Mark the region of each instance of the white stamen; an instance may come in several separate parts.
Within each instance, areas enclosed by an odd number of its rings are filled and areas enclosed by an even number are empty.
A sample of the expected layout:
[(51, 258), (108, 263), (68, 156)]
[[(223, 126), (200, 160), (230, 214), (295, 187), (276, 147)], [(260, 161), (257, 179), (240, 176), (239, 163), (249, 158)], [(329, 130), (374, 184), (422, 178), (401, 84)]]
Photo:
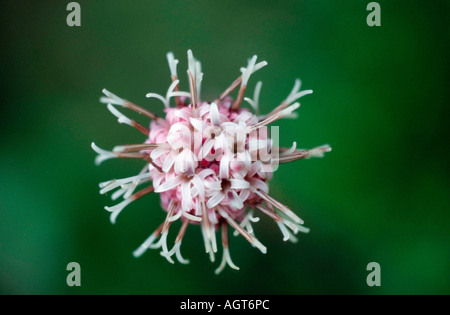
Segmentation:
[(238, 225), (228, 214), (228, 213), (221, 208), (219, 208), (219, 212), (222, 217), (226, 219), (226, 220), (231, 226), (237, 230), (241, 230), (239, 232), (255, 247), (257, 247), (261, 252), (265, 254), (267, 253), (267, 249), (257, 238), (250, 234), (249, 234)]
[(292, 96), (299, 92), (301, 87), (301, 81), (298, 77), (295, 81), (293, 88), (289, 94), (285, 101), (285, 103), (289, 104), (288, 100), (292, 98)]
[(175, 244), (173, 248), (166, 254), (169, 256), (173, 256), (171, 255), (175, 254), (179, 262), (183, 264), (188, 264), (189, 262), (189, 260), (183, 258), (181, 254), (180, 247), (181, 249), (181, 241), (177, 241), (179, 242), (175, 242)]
[(137, 258), (141, 256), (142, 256), (149, 247), (153, 244), (156, 239), (158, 235), (156, 233), (152, 233), (133, 253), (133, 256)]
[(198, 103), (200, 99), (201, 83), (201, 82), (203, 78), (203, 74), (201, 71), (201, 63), (195, 59), (193, 55), (192, 50), (189, 49), (187, 52), (188, 60), (188, 71), (187, 69), (189, 83), (190, 85), (190, 91), (193, 95), (189, 96), (194, 99), (191, 101), (194, 103)]
[(111, 212), (110, 219), (111, 223), (114, 224), (115, 224), (116, 220), (117, 217), (124, 208), (132, 202), (131, 199), (126, 199), (114, 206), (110, 207), (106, 206), (104, 207), (107, 211)]
[(267, 250), (266, 246), (263, 245), (258, 239), (254, 238), (254, 243), (252, 245), (257, 248), (264, 254), (268, 253), (267, 252)]
[(109, 104), (108, 103), (107, 107), (110, 112), (115, 116), (118, 118), (118, 122), (121, 123), (123, 123), (132, 126), (132, 121), (127, 117), (117, 110), (113, 105)]
[(293, 113), (287, 115), (282, 118), (289, 119), (297, 119), (299, 115), (298, 114), (297, 112), (293, 112)]
[(100, 194), (103, 194), (116, 188), (124, 184), (126, 184), (132, 182), (136, 180), (139, 180), (150, 177), (150, 173), (148, 172), (146, 173), (126, 178), (117, 180), (115, 179), (108, 181), (103, 182), (99, 184), (99, 187), (103, 189), (100, 190)]
[(254, 66), (252, 74), (254, 73), (268, 64), (266, 61), (263, 61), (258, 63)]
[(219, 267), (215, 270), (215, 274), (219, 274), (225, 267), (227, 264), (232, 268), (236, 270), (239, 270), (239, 267), (238, 267), (232, 262), (229, 250), (227, 247), (224, 247), (223, 250), (223, 255), (221, 263)]
[(244, 97), (244, 100), (248, 102), (251, 106), (253, 109), (255, 113), (255, 115), (259, 115), (259, 97), (262, 85), (262, 82), (260, 81), (256, 84), (253, 97), (253, 100), (246, 97)]
[(116, 200), (123, 195), (124, 195), (124, 193), (128, 190), (125, 188), (120, 188), (111, 195), (111, 200)]
[(298, 239), (294, 236), (296, 235), (293, 235), (291, 231), (288, 230), (289, 236), (289, 241), (293, 243), (297, 243), (298, 241)]
[(194, 77), (195, 79), (196, 70), (195, 59), (194, 57), (191, 49), (190, 48), (187, 52), (188, 60), (188, 70)]
[(314, 92), (311, 90), (299, 91), (300, 89), (301, 81), (298, 79), (296, 79), (294, 86), (292, 90), (288, 96), (283, 103), (287, 104), (288, 105), (292, 103), (298, 99), (306, 95), (311, 94)]
[(288, 107), (271, 115), (255, 125), (249, 126), (246, 128), (246, 132), (249, 133), (252, 131), (267, 125), (288, 115), (292, 113), (292, 112), (300, 107), (300, 103), (294, 103)]
[[(287, 222), (291, 223), (289, 221), (283, 220), (281, 221), (283, 222), (277, 221), (276, 222), (279, 228), (283, 235), (283, 241), (287, 241), (288, 240), (293, 243), (296, 243), (298, 240), (291, 231), (286, 228), (286, 226), (290, 227), (286, 224)], [(293, 232), (296, 233), (297, 233), (298, 230), (297, 230)]]
[(193, 221), (200, 222), (202, 221), (202, 218), (195, 216), (191, 214), (184, 210), (183, 211), (183, 216), (188, 219)]
[(96, 165), (100, 165), (103, 161), (113, 158), (117, 158), (116, 154), (110, 151), (105, 150), (100, 148), (93, 142), (91, 144), (92, 149), (97, 153), (99, 154), (95, 159), (95, 161)]
[(242, 79), (241, 86), (247, 86), (248, 81), (250, 77), (253, 72), (255, 65), (257, 57), (255, 54), (249, 61), (247, 67), (248, 68), (243, 68), (241, 69), (242, 75)]
[(179, 62), (178, 60), (174, 58), (174, 54), (172, 52), (168, 52), (166, 56), (167, 56), (168, 64), (169, 64), (170, 72), (172, 77), (176, 77), (177, 75), (177, 70), (176, 70), (178, 62)]
[(330, 146), (328, 145), (325, 145), (318, 147), (308, 150), (308, 157), (306, 158), (315, 157), (323, 157), (325, 152), (329, 152), (332, 150)]
[(203, 223), (201, 227), (204, 242), (205, 250), (206, 253), (209, 253), (211, 262), (214, 262), (215, 260), (214, 252), (215, 252), (212, 247), (211, 240), (210, 236), (207, 234), (209, 234), (204, 225)]
[(143, 150), (151, 150), (165, 146), (165, 144), (152, 144), (142, 143), (142, 144), (122, 145), (116, 146), (113, 148), (113, 152), (117, 153), (129, 151), (127, 152), (135, 152)]
[[(245, 71), (246, 72), (248, 76), (247, 81), (250, 76), (251, 75), (268, 64), (266, 61), (263, 61), (256, 64), (252, 67), (252, 69), (251, 74), (248, 70), (249, 67), (245, 68), (243, 67), (239, 70), (244, 74)], [(256, 56), (253, 57), (253, 58), (249, 60), (249, 66), (253, 60)], [(242, 77), (242, 81), (244, 78), (245, 77)], [(244, 85), (242, 84), (241, 84), (242, 86)]]
[(283, 241), (287, 241), (290, 237), (289, 231), (288, 231), (286, 227), (282, 222), (278, 221), (276, 221), (276, 223), (281, 231), (283, 235)]
[(156, 93), (147, 93), (146, 96), (148, 98), (156, 98), (162, 101), (165, 107), (169, 107), (167, 106), (166, 105), (166, 99), (162, 96)]
[(178, 213), (168, 218), (168, 222), (173, 222), (177, 220), (181, 217), (182, 213), (182, 211), (178, 211)]
[(189, 92), (179, 91), (173, 91), (168, 94), (169, 98), (177, 96), (180, 97), (191, 97), (191, 94)]
[(124, 106), (125, 102), (125, 100), (112, 93), (105, 89), (102, 90), (102, 91), (106, 96), (107, 97), (102, 96), (100, 99), (100, 102), (106, 104), (112, 104), (122, 106)]
[(299, 232), (305, 233), (309, 233), (310, 231), (310, 229), (302, 225), (293, 223), (285, 219), (282, 220), (283, 224), (290, 228), (296, 235)]
[(121, 185), (121, 189), (126, 189), (124, 196), (125, 199), (130, 197), (135, 189), (139, 183), (139, 181), (134, 181), (128, 184), (125, 184)]
[(292, 147), (288, 150), (279, 154), (282, 156), (285, 155), (289, 155), (295, 152), (297, 145), (297, 144), (294, 140)]
[(168, 252), (161, 251), (160, 254), (161, 256), (165, 258), (172, 264), (174, 264), (175, 263), (171, 257), (171, 256), (168, 255)]
[(162, 101), (165, 107), (166, 108), (170, 107), (170, 98), (172, 97), (179, 96), (190, 97), (190, 93), (181, 91), (174, 91), (175, 87), (179, 84), (179, 80), (178, 79), (174, 81), (173, 81), (169, 87), (166, 94), (166, 98), (161, 95), (154, 93), (147, 93), (146, 96), (148, 98), (156, 98)]
[(174, 262), (168, 255), (169, 251), (168, 250), (167, 243), (167, 239), (168, 231), (161, 233), (161, 236), (159, 240), (156, 244), (151, 245), (150, 248), (154, 249), (159, 248), (161, 247), (162, 249), (161, 255), (166, 258), (169, 262), (173, 264)]
[(267, 202), (273, 206), (277, 208), (283, 212), (289, 217), (297, 223), (300, 224), (304, 224), (304, 221), (296, 215), (293, 211), (283, 204), (276, 200), (266, 193), (258, 189), (251, 187), (251, 190), (254, 192)]
[(279, 116), (284, 117), (292, 113), (292, 112), (300, 107), (300, 103), (295, 103), (293, 104), (279, 112)]
[(251, 210), (248, 215), (250, 221), (255, 223), (260, 221), (260, 218), (259, 217), (255, 217), (253, 216), (254, 212), (255, 211)]
[[(255, 222), (255, 221), (252, 221), (251, 216), (253, 212), (253, 210), (246, 215), (240, 224), (240, 225), (243, 229), (244, 227), (247, 229), (248, 233), (253, 235), (253, 228), (250, 222)], [(233, 233), (234, 236), (238, 236), (240, 234), (238, 230), (235, 230)], [(259, 217), (258, 220), (256, 220), (256, 222), (259, 221)]]
[[(180, 263), (185, 264), (189, 264), (189, 260), (183, 258), (181, 254), (180, 247), (181, 249), (181, 242), (182, 241), (178, 242), (178, 246), (176, 251), (175, 253), (177, 258)], [(175, 247), (177, 245), (176, 243)]]
[(175, 87), (178, 85), (179, 81), (180, 80), (176, 80), (172, 82), (168, 89), (168, 92), (167, 92), (165, 101), (168, 102), (170, 94), (174, 91)]
[(201, 71), (201, 63), (198, 61), (196, 61), (195, 64), (195, 78), (196, 82), (197, 96), (198, 100), (200, 100), (201, 84), (203, 77), (204, 74)]
[(215, 231), (214, 225), (211, 225), (211, 226), (208, 233), (209, 233), (210, 242), (211, 242), (212, 251), (215, 253), (216, 253), (218, 249), (217, 250), (217, 245)]
[(124, 198), (129, 198), (133, 193), (137, 187), (138, 185), (151, 181), (151, 179), (150, 178), (146, 178), (142, 180), (136, 180), (131, 183), (123, 185), (121, 185), (122, 189), (126, 189), (126, 191), (124, 195)]

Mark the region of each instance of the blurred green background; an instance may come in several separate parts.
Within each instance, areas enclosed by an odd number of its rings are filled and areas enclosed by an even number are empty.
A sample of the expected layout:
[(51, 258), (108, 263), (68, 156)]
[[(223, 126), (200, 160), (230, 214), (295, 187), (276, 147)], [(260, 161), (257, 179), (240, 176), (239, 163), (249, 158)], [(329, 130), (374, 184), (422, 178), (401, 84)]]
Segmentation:
[[(381, 27), (369, 27), (366, 23), (368, 1), (113, 1), (77, 1), (81, 6), (81, 27), (67, 27), (67, 1), (4, 1), (0, 13), (1, 32), (0, 193), (0, 293), (5, 294), (450, 294), (449, 167), (449, 23), (450, 2), (377, 1), (381, 4)], [(270, 64), (250, 79), (249, 97), (257, 80), (263, 81), (260, 103), (265, 114), (289, 94), (296, 77), (301, 77), (304, 89), (314, 89), (314, 94), (303, 99), (298, 119), (279, 122), (282, 145), (288, 146), (295, 140), (304, 148), (329, 143), (334, 149), (323, 159), (303, 160), (281, 166), (271, 182), (271, 194), (298, 212), (312, 232), (301, 236), (298, 244), (284, 243), (276, 225), (267, 219), (255, 225), (256, 234), (269, 249), (265, 256), (240, 237), (231, 238), (231, 256), (241, 271), (226, 269), (219, 276), (213, 275), (222, 255), (212, 265), (205, 253), (199, 228), (189, 227), (181, 251), (192, 263), (171, 265), (154, 250), (135, 260), (131, 254), (165, 217), (156, 194), (142, 199), (126, 208), (113, 226), (103, 206), (116, 203), (97, 192), (100, 181), (134, 175), (141, 167), (140, 161), (108, 161), (96, 168), (90, 144), (93, 140), (103, 148), (142, 141), (141, 135), (130, 127), (119, 124), (98, 100), (104, 87), (147, 108), (162, 112), (160, 102), (144, 98), (147, 92), (165, 93), (170, 81), (165, 53), (172, 50), (180, 61), (179, 73), (185, 73), (187, 48), (202, 62), (204, 76), (202, 88), (203, 99), (213, 99), (239, 75), (239, 70), (254, 53)], [(81, 265), (81, 287), (66, 286), (66, 265), (73, 260)], [(374, 261), (381, 265), (381, 287), (366, 286), (367, 264)], [(181, 74), (183, 89), (187, 89), (187, 79)]]

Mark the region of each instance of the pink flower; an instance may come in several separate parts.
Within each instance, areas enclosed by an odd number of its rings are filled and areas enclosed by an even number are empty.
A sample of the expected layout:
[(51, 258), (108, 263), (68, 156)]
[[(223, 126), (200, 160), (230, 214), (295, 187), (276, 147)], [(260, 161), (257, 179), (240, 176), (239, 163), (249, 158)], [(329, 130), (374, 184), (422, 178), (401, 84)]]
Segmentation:
[[(269, 195), (268, 183), (279, 164), (311, 157), (319, 157), (332, 149), (327, 145), (308, 150), (297, 150), (295, 141), (291, 148), (278, 148), (276, 139), (269, 136), (268, 125), (282, 118), (292, 117), (299, 105), (296, 101), (302, 96), (312, 93), (312, 90), (300, 91), (300, 81), (296, 80), (293, 90), (283, 102), (267, 115), (259, 115), (259, 95), (261, 83), (257, 83), (253, 99), (243, 98), (250, 75), (266, 65), (265, 61), (257, 63), (256, 55), (249, 60), (247, 67), (241, 69), (242, 75), (213, 102), (200, 101), (202, 74), (200, 64), (188, 50), (188, 65), (189, 92), (180, 91), (176, 67), (178, 63), (171, 52), (167, 55), (172, 82), (165, 96), (149, 93), (146, 97), (159, 99), (164, 105), (165, 118), (159, 117), (152, 112), (104, 90), (100, 101), (106, 104), (109, 111), (118, 118), (118, 122), (131, 125), (146, 136), (141, 144), (116, 146), (112, 151), (103, 150), (92, 143), (92, 148), (99, 154), (96, 159), (97, 164), (111, 158), (136, 158), (144, 161), (144, 167), (138, 175), (122, 179), (115, 179), (100, 183), (100, 194), (115, 190), (111, 197), (114, 201), (119, 198), (124, 199), (115, 206), (104, 208), (111, 213), (110, 220), (114, 224), (118, 216), (127, 205), (151, 192), (160, 193), (162, 207), (167, 213), (164, 221), (133, 254), (138, 258), (149, 248), (160, 248), (162, 256), (172, 263), (174, 254), (180, 263), (189, 262), (181, 256), (180, 247), (188, 225), (199, 225), (203, 236), (205, 249), (213, 262), (217, 251), (216, 231), (220, 230), (223, 250), (222, 260), (215, 273), (220, 272), (227, 264), (234, 269), (240, 269), (232, 262), (229, 250), (228, 227), (230, 226), (264, 254), (268, 249), (255, 237), (252, 224), (259, 220), (254, 214), (254, 210), (273, 219), (280, 229), (284, 240), (296, 241), (295, 234), (309, 231), (298, 216), (288, 207)], [(151, 119), (149, 130), (118, 111), (120, 107), (130, 109)], [(171, 249), (166, 239), (174, 221), (182, 222), (174, 244)], [(247, 101), (255, 111), (256, 115), (241, 106), (243, 100)], [(238, 95), (235, 101), (229, 96), (239, 86)], [(136, 187), (149, 183), (153, 183), (135, 193)]]

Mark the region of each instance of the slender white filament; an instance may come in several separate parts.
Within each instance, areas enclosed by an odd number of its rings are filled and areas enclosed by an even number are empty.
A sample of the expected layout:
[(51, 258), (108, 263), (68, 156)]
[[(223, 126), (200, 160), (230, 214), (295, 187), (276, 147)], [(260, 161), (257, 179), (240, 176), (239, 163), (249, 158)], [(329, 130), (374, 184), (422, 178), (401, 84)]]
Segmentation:
[(239, 270), (239, 267), (236, 266), (231, 259), (230, 253), (228, 248), (224, 246), (223, 250), (223, 254), (221, 263), (219, 267), (215, 270), (215, 274), (219, 274), (225, 267), (227, 265), (231, 267), (232, 269)]

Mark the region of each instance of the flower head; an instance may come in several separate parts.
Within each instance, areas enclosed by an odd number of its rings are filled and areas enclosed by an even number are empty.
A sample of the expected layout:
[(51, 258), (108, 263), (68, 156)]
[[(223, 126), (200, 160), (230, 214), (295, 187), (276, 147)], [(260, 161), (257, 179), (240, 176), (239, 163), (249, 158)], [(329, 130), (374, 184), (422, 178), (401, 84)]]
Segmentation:
[[(180, 253), (181, 244), (187, 228), (191, 225), (200, 226), (206, 252), (213, 262), (218, 249), (216, 235), (220, 229), (223, 252), (222, 260), (215, 273), (219, 273), (227, 264), (234, 269), (240, 269), (232, 262), (229, 249), (228, 228), (234, 229), (235, 235), (241, 235), (254, 247), (266, 254), (267, 249), (255, 236), (252, 224), (259, 221), (254, 211), (273, 219), (279, 228), (284, 240), (296, 241), (295, 235), (299, 232), (307, 233), (309, 229), (303, 226), (303, 220), (288, 207), (270, 195), (268, 183), (279, 164), (312, 157), (320, 157), (332, 149), (327, 145), (307, 150), (297, 149), (295, 141), (290, 149), (278, 147), (276, 138), (270, 136), (268, 126), (281, 118), (295, 117), (294, 112), (299, 106), (298, 99), (313, 92), (309, 90), (300, 91), (300, 81), (296, 80), (293, 89), (286, 99), (267, 115), (259, 115), (259, 95), (262, 84), (257, 82), (252, 100), (244, 96), (251, 75), (266, 65), (265, 61), (257, 62), (257, 56), (252, 57), (245, 68), (241, 68), (241, 74), (218, 98), (211, 102), (202, 101), (200, 97), (203, 75), (200, 64), (189, 49), (187, 74), (190, 92), (181, 91), (177, 70), (178, 61), (171, 52), (167, 54), (172, 82), (165, 96), (149, 92), (146, 97), (159, 99), (164, 105), (165, 117), (159, 117), (152, 112), (129, 101), (121, 98), (104, 89), (100, 101), (106, 104), (109, 111), (118, 118), (119, 123), (130, 125), (145, 135), (144, 142), (114, 147), (112, 151), (103, 150), (93, 143), (91, 148), (98, 153), (96, 160), (97, 165), (110, 158), (132, 158), (144, 160), (144, 167), (138, 174), (127, 178), (110, 180), (100, 183), (100, 194), (115, 190), (111, 196), (112, 200), (123, 199), (118, 204), (104, 208), (111, 213), (110, 220), (114, 224), (122, 210), (132, 202), (150, 193), (160, 194), (162, 208), (166, 211), (165, 221), (132, 253), (139, 258), (148, 248), (160, 248), (162, 256), (172, 263), (174, 255), (181, 264), (189, 262)], [(121, 113), (121, 108), (130, 109), (151, 119), (149, 129)], [(181, 225), (172, 247), (168, 245), (167, 237), (174, 221), (180, 221)], [(241, 106), (243, 100), (249, 103), (256, 114)], [(236, 99), (231, 99), (230, 94), (239, 87)], [(136, 192), (137, 187), (147, 186)]]

